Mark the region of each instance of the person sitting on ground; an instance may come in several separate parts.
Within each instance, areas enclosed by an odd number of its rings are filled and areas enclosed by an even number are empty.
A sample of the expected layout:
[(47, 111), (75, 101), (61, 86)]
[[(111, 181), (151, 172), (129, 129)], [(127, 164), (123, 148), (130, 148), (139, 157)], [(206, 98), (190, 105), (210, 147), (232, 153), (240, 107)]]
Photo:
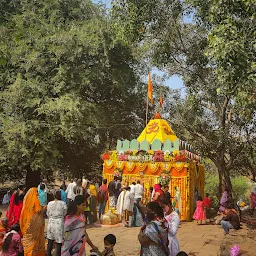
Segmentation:
[(203, 200), (203, 206), (205, 207), (206, 213), (206, 219), (209, 219), (211, 205), (212, 203), (210, 197), (209, 199), (209, 195), (207, 192), (206, 195), (204, 199)]
[(104, 248), (103, 252), (91, 250), (91, 252), (95, 252), (95, 254), (91, 253), (91, 256), (93, 255), (102, 256), (115, 256), (114, 250), (113, 249), (116, 243), (116, 239), (115, 235), (111, 234), (108, 234), (108, 235), (104, 237), (104, 244), (105, 250)]
[(229, 234), (229, 230), (232, 229), (236, 229), (236, 230), (240, 229), (240, 223), (238, 213), (235, 211), (233, 206), (231, 205), (227, 205), (225, 209), (225, 215), (222, 220), (221, 223), (221, 225), (225, 232), (225, 235)]
[(5, 235), (2, 247), (2, 251), (0, 255), (3, 256), (13, 256), (24, 255), (22, 254), (23, 250), (23, 247), (21, 242), (20, 229), (20, 225), (18, 224), (14, 224), (12, 227), (10, 232), (9, 232)]

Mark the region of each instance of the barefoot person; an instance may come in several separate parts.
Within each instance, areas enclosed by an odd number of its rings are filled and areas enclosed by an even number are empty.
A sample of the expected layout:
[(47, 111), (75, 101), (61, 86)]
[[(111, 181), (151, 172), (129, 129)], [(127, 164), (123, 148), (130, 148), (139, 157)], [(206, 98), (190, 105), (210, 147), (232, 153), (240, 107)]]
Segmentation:
[(193, 216), (193, 219), (197, 220), (198, 225), (199, 224), (202, 224), (202, 221), (205, 220), (206, 220), (206, 216), (204, 208), (203, 201), (201, 196), (198, 196), (198, 199), (196, 203), (196, 208), (195, 212)]
[(60, 256), (61, 254), (61, 249), (64, 233), (64, 218), (67, 212), (67, 207), (65, 202), (61, 201), (61, 190), (57, 190), (55, 194), (55, 200), (48, 203), (47, 210), (47, 215), (49, 218), (47, 229), (47, 237), (48, 241), (47, 250), (47, 255), (49, 256), (53, 255), (51, 254), (54, 242), (55, 240), (56, 246), (56, 256)]
[(91, 242), (91, 241), (86, 231), (85, 226), (85, 219), (83, 213), (86, 206), (86, 201), (85, 197), (81, 195), (77, 195), (73, 201), (71, 201), (68, 207), (67, 214), (65, 221), (64, 228), (64, 241), (61, 252), (62, 256), (85, 256), (85, 246), (87, 242), (95, 252), (99, 249)]

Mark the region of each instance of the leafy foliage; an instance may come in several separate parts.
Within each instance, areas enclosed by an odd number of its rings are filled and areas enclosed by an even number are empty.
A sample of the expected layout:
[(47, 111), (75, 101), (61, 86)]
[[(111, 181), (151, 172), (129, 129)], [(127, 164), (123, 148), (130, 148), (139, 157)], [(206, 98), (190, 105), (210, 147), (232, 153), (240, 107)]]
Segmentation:
[[(248, 150), (247, 145), (251, 145), (255, 138), (254, 124), (255, 120), (255, 101), (251, 100), (251, 97), (255, 83), (255, 34), (256, 30), (255, 21), (255, 4), (251, 1), (203, 1), (199, 0), (175, 1), (146, 1), (118, 0), (114, 6), (114, 11), (119, 18), (122, 25), (128, 27), (127, 32), (138, 36), (132, 42), (137, 45), (152, 65), (156, 66), (160, 69), (166, 71), (171, 75), (176, 74), (183, 78), (187, 93), (185, 98), (175, 98), (174, 107), (170, 108), (166, 106), (165, 111), (170, 113), (170, 121), (180, 137), (191, 142), (204, 156), (211, 159), (218, 169), (220, 184), (219, 189), (220, 195), (225, 186), (232, 188), (230, 174), (237, 170), (237, 166), (249, 167), (248, 162), (243, 160)], [(186, 15), (193, 16), (193, 22), (186, 22)]]
[(7, 173), (16, 177), (23, 176), (23, 170), (41, 171), (46, 174), (58, 169), (72, 171), (72, 175), (76, 175), (93, 170), (98, 172), (101, 168), (99, 155), (107, 145), (112, 145), (116, 138), (133, 136), (140, 127), (143, 114), (141, 96), (144, 86), (139, 79), (139, 74), (136, 68), (138, 63), (134, 58), (130, 47), (124, 39), (120, 40), (116, 37), (116, 29), (111, 19), (106, 14), (103, 8), (94, 4), (89, 1), (77, 0), (71, 2), (54, 0), (38, 1), (29, 0), (23, 1), (3, 1), (1, 10), (4, 14), (0, 28), (1, 32), (0, 47), (1, 62), (0, 69), (0, 82), (1, 86), (0, 97), (1, 150), (0, 155), (2, 174)]

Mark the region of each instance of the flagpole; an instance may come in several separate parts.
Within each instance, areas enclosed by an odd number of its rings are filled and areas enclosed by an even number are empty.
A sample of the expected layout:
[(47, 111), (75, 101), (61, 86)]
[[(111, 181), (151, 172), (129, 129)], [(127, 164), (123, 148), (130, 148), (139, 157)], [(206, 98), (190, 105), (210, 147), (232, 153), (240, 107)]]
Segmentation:
[(147, 95), (147, 100), (146, 113), (146, 125), (144, 126), (147, 126), (148, 113), (149, 99)]

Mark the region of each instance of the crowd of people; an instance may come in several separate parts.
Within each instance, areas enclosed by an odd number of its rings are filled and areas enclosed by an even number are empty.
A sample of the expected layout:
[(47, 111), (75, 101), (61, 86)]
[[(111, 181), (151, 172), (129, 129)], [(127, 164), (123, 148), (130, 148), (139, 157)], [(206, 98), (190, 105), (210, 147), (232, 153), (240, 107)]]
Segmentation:
[[(175, 195), (171, 196), (169, 187), (156, 184), (149, 191), (149, 196), (145, 196), (145, 189), (139, 180), (130, 184), (122, 185), (120, 177), (114, 177), (113, 181), (102, 180), (101, 185), (95, 181), (89, 181), (85, 178), (72, 180), (67, 186), (65, 180), (54, 193), (54, 198), (50, 198), (48, 184), (46, 178), (36, 187), (30, 188), (27, 192), (24, 185), (20, 185), (12, 194), (8, 191), (3, 201), (9, 205), (5, 218), (0, 219), (0, 240), (1, 256), (34, 255), (40, 256), (46, 255), (50, 256), (55, 246), (55, 256), (85, 255), (85, 243), (89, 244), (91, 248), (91, 255), (113, 256), (116, 237), (112, 234), (107, 235), (104, 240), (104, 251), (100, 252), (90, 239), (86, 231), (86, 225), (94, 223), (103, 217), (108, 200), (110, 209), (119, 215), (120, 219), (125, 227), (130, 227), (134, 226), (141, 227), (138, 237), (141, 247), (141, 255), (145, 256), (164, 255), (174, 256), (179, 255), (186, 255), (185, 252), (180, 252), (179, 243), (176, 237), (180, 224), (180, 216), (182, 212), (182, 199), (179, 187), (174, 187)], [(219, 222), (224, 230), (225, 234), (229, 233), (230, 229), (240, 229), (239, 215), (232, 204), (230, 192), (227, 188), (221, 198), (219, 212), (220, 218)], [(199, 195), (197, 196), (196, 207), (193, 217), (200, 225), (209, 218), (209, 211), (212, 202), (207, 192), (204, 199)], [(256, 204), (256, 189), (255, 186), (250, 196), (252, 214)], [(45, 238), (45, 218), (48, 218), (47, 233)], [(47, 239), (47, 248), (45, 248), (45, 239)]]

